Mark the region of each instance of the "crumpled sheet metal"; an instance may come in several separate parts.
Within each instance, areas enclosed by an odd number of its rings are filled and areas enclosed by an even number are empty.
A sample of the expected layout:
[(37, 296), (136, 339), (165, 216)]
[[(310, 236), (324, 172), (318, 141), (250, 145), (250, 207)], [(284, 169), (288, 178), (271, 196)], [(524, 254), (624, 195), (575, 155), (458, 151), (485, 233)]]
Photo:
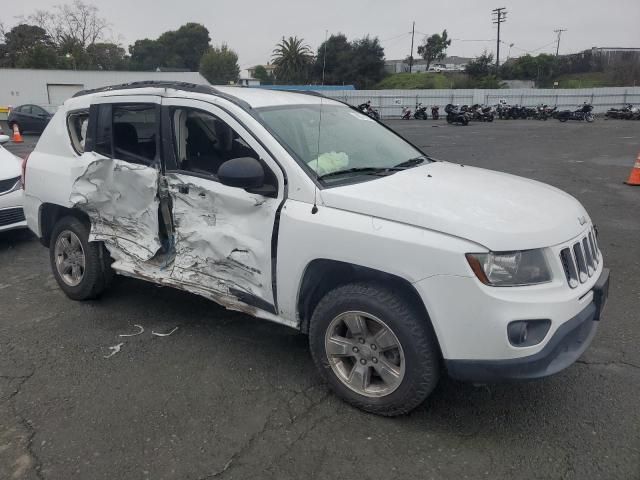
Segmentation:
[(159, 201), (157, 196), (158, 182), (158, 171), (153, 168), (112, 159), (104, 158), (91, 162), (82, 174), (74, 181), (70, 197), (71, 204), (87, 213), (91, 221), (90, 241), (102, 241), (117, 262), (130, 257), (141, 262), (152, 259), (160, 248), (158, 210)]
[[(216, 195), (200, 184), (201, 179), (186, 177), (180, 174), (167, 174), (173, 200), (173, 215), (176, 227), (175, 249), (176, 253), (172, 276), (177, 280), (201, 285), (226, 294), (231, 290), (238, 290), (263, 298), (271, 298), (270, 272), (271, 264), (270, 242), (264, 242), (263, 238), (271, 239), (272, 221), (266, 213), (268, 201), (260, 203)], [(188, 186), (189, 194), (179, 193), (180, 187)]]

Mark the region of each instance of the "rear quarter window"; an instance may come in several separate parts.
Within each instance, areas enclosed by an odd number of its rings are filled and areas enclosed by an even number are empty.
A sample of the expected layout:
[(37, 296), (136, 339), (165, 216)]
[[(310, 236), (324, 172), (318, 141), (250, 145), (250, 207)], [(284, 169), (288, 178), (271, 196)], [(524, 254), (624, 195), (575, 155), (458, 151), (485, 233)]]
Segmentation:
[(89, 116), (89, 110), (82, 110), (84, 111), (72, 112), (67, 117), (67, 125), (70, 138), (73, 147), (77, 154), (81, 154), (84, 153), (85, 143), (87, 136), (87, 131)]

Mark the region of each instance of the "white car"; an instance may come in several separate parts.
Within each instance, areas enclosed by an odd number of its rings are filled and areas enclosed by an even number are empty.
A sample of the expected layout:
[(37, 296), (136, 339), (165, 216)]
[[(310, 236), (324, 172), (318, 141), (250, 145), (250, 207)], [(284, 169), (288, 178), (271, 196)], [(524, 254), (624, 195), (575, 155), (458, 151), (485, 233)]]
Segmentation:
[(609, 277), (590, 217), (578, 201), (556, 188), (523, 178), (433, 159), (377, 121), (340, 102), (301, 93), (171, 83), (143, 82), (78, 93), (57, 111), (26, 164), (25, 209), (29, 226), (49, 249), (53, 273), (63, 291), (73, 300), (96, 298), (107, 286), (114, 272), (202, 295), (228, 308), (308, 332), (311, 354), (322, 376), (340, 397), (367, 411), (385, 415), (408, 413), (429, 395), (443, 372), (462, 380), (485, 382), (543, 377), (565, 369), (583, 353), (594, 336), (607, 295)]
[(2, 147), (3, 144), (9, 141), (9, 137), (5, 135), (0, 134), (0, 232), (27, 227), (27, 225), (22, 207), (23, 193), (21, 181), (21, 160)]

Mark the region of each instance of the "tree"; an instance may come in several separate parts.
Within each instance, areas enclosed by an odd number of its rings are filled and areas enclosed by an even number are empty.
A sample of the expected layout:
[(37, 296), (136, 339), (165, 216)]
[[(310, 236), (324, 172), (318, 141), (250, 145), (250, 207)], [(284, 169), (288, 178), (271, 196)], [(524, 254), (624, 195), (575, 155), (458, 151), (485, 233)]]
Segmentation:
[[(323, 66), (325, 70), (325, 84), (354, 84), (359, 88), (368, 88), (379, 82), (384, 76), (384, 50), (377, 38), (366, 37), (349, 42), (346, 36), (340, 33), (336, 35), (331, 35), (318, 49), (313, 69), (314, 78), (316, 82), (322, 81)], [(325, 62), (325, 45), (326, 47), (326, 65)]]
[(159, 44), (156, 40), (146, 39), (136, 40), (129, 48), (131, 67), (136, 70), (150, 71), (155, 69), (160, 66), (165, 66), (164, 61), (166, 54), (162, 45)]
[(486, 50), (481, 55), (468, 63), (465, 69), (466, 73), (470, 76), (474, 78), (479, 78), (487, 76), (490, 72), (492, 67), (494, 57), (493, 54), (488, 54)]
[(289, 37), (289, 39), (284, 39), (275, 46), (272, 56), (275, 67), (275, 78), (282, 83), (304, 83), (308, 80), (309, 68), (313, 60), (313, 56), (309, 46), (303, 43), (305, 41), (296, 37)]
[(195, 23), (187, 23), (177, 30), (164, 32), (157, 40), (148, 39), (138, 40), (128, 48), (131, 56), (131, 67), (137, 70), (154, 70), (159, 67), (183, 68), (192, 71), (198, 71), (202, 57), (210, 47), (210, 38), (208, 29), (202, 25)]
[(441, 34), (434, 34), (423, 39), (423, 43), (419, 46), (417, 51), (427, 63), (427, 70), (434, 60), (441, 60), (445, 58), (447, 48), (452, 43), (448, 36), (446, 28)]
[(225, 44), (223, 44), (219, 47), (214, 47), (209, 49), (203, 56), (200, 63), (200, 72), (211, 84), (227, 84), (231, 82), (235, 82), (238, 78), (240, 70), (238, 64), (238, 55)]
[(80, 44), (84, 50), (90, 45), (95, 43), (104, 38), (109, 26), (106, 20), (98, 15), (98, 7), (85, 3), (81, 0), (75, 0), (70, 4), (58, 5), (54, 6), (52, 11), (38, 10), (28, 17), (29, 21), (44, 29), (52, 40), (58, 46), (66, 42), (71, 42)]
[(16, 68), (55, 68), (56, 64), (56, 52), (52, 41), (45, 30), (35, 25), (20, 24), (5, 33), (5, 59), (6, 66)]
[(385, 74), (384, 65), (384, 50), (377, 37), (372, 39), (368, 36), (361, 39), (353, 41), (352, 44), (353, 83), (360, 89), (366, 89), (372, 87), (384, 78)]
[(259, 65), (255, 67), (253, 75), (255, 79), (259, 80), (261, 84), (265, 85), (269, 85), (273, 83), (273, 77), (271, 73), (267, 72), (266, 67)]
[(91, 68), (101, 70), (122, 70), (126, 69), (128, 62), (125, 50), (117, 44), (111, 43), (95, 43), (86, 48), (86, 52), (89, 62)]
[(208, 29), (203, 25), (191, 22), (183, 25), (175, 31), (168, 31), (159, 36), (157, 42), (164, 48), (167, 53), (165, 66), (172, 67), (185, 68), (191, 71), (198, 71), (200, 64), (201, 58), (210, 47), (210, 38)]
[(344, 34), (339, 33), (335, 35), (332, 35), (318, 47), (316, 58), (313, 68), (313, 75), (316, 81), (322, 81), (322, 77), (323, 67), (325, 72), (324, 83), (338, 85), (352, 81), (353, 64), (352, 66), (353, 52), (352, 45)]

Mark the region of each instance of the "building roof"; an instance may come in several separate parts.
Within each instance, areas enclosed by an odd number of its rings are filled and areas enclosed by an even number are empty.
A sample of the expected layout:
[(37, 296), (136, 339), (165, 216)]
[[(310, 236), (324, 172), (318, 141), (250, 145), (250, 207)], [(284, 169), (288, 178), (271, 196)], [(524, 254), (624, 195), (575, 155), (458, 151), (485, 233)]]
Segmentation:
[[(455, 56), (449, 56), (451, 57), (446, 57), (442, 60), (432, 61), (431, 64), (444, 64), (463, 65), (468, 63), (473, 59), (471, 58)], [(386, 60), (384, 64), (395, 64), (400, 63), (409, 64), (405, 59), (400, 59), (398, 60)], [(413, 65), (418, 65), (427, 64), (426, 60), (419, 58), (414, 58)]]

